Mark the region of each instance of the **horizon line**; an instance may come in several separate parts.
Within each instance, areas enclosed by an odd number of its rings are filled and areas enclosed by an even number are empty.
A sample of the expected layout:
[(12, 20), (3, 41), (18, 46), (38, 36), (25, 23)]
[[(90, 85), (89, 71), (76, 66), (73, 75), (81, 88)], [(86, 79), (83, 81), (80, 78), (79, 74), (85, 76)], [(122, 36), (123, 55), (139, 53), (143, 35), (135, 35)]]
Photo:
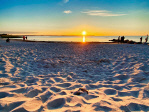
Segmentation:
[[(41, 34), (42, 35), (38, 34), (11, 34), (4, 33), (0, 34), (1, 35), (6, 35), (4, 34), (9, 35), (21, 36), (25, 36), (23, 35), (28, 36), (84, 36), (82, 35), (49, 35), (43, 34), (45, 35)], [(87, 36), (147, 36), (145, 35), (84, 35)]]

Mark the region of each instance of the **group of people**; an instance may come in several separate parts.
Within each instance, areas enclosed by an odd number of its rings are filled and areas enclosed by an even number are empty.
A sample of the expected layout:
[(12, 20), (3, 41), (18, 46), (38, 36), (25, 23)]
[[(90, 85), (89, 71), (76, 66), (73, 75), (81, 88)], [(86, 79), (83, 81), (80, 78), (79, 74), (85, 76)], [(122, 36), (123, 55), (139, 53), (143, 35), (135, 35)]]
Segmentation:
[(119, 37), (121, 36), (118, 37), (118, 42), (120, 42), (124, 43), (124, 41), (125, 37), (123, 36)]
[(24, 42), (26, 38), (27, 41), (27, 36), (23, 36), (23, 40)]
[[(147, 36), (145, 39), (145, 43), (147, 43), (148, 39), (148, 33)], [(143, 36), (142, 38), (141, 36), (140, 41), (142, 43)]]
[[(125, 37), (123, 36), (119, 37), (121, 36), (118, 37), (118, 42), (124, 43), (124, 41)], [(148, 41), (148, 33), (145, 39), (145, 43), (149, 42)], [(140, 43), (142, 43), (143, 37), (140, 38)]]

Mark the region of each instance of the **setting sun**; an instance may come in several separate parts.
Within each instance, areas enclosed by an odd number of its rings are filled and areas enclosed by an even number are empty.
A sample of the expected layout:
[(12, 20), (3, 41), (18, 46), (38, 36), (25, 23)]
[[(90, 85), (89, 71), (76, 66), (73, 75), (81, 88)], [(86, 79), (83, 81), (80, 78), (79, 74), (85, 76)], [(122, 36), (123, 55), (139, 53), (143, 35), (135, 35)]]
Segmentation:
[(83, 30), (82, 35), (86, 35), (86, 31), (84, 31)]

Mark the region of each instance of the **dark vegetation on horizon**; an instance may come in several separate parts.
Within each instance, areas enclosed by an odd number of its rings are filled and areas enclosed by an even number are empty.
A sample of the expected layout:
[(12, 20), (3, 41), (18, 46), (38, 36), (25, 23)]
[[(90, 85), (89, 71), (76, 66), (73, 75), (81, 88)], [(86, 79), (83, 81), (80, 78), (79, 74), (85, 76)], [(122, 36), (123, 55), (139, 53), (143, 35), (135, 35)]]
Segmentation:
[(5, 34), (0, 34), (0, 37), (3, 38), (22, 38), (22, 36), (13, 35)]

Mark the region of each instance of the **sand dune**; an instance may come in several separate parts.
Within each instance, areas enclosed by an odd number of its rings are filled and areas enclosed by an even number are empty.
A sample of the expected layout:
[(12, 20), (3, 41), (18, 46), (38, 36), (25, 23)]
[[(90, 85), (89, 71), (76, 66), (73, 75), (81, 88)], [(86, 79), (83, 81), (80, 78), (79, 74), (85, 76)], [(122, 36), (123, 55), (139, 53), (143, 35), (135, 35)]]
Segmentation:
[[(126, 112), (135, 111), (149, 111), (149, 45), (113, 44), (95, 44), (51, 43), (30, 42), (12, 41), (10, 43), (6, 43), (4, 40), (0, 40), (0, 112), (41, 112), (45, 111), (54, 112), (83, 112), (106, 111), (128, 111)], [(79, 90), (79, 88), (83, 88), (88, 90), (88, 94), (82, 90), (80, 95), (76, 95), (75, 92)]]

